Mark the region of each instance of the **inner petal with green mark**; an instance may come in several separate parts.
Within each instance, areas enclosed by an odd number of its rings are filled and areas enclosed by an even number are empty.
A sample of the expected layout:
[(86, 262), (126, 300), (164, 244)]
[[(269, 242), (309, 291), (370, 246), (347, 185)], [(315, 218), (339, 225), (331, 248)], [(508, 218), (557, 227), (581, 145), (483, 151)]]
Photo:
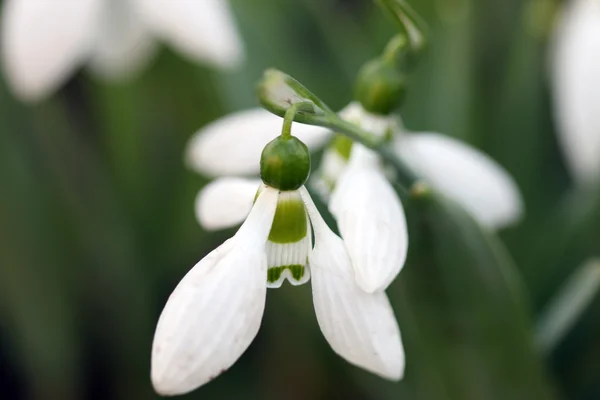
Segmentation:
[[(311, 182), (311, 188), (317, 192), (323, 201), (327, 202), (335, 187), (337, 181), (341, 175), (348, 163), (351, 155), (353, 145), (353, 141), (347, 137), (341, 134), (335, 134), (333, 138), (324, 151), (319, 168)], [(386, 142), (391, 142), (396, 131), (398, 130), (396, 121), (390, 117), (374, 116), (370, 115), (368, 118), (364, 118), (363, 111), (356, 113), (354, 108), (351, 113), (343, 116), (345, 120), (361, 126), (364, 129), (378, 136), (382, 137)]]
[(281, 191), (273, 222), (266, 247), (268, 265), (267, 280), (267, 288), (279, 288), (286, 278), (293, 285), (299, 285), (307, 282), (310, 278), (310, 272), (307, 265), (308, 255), (312, 246), (308, 216), (304, 204), (298, 191)]

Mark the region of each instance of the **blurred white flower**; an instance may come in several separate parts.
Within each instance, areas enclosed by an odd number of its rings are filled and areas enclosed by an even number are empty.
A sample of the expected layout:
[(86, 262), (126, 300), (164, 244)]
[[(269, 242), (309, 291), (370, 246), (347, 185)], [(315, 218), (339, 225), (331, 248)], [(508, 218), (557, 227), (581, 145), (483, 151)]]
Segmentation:
[[(303, 186), (294, 191), (281, 191), (262, 184), (258, 197), (247, 218), (235, 235), (203, 259), (184, 277), (170, 297), (159, 319), (152, 349), (152, 382), (157, 392), (164, 395), (173, 395), (186, 393), (208, 382), (230, 367), (244, 352), (257, 334), (265, 307), (266, 287), (278, 287), (285, 276), (280, 269), (277, 278), (271, 274), (270, 259), (278, 259), (293, 263), (301, 263), (302, 271), (310, 265), (314, 306), (320, 328), (334, 351), (349, 362), (388, 379), (399, 380), (403, 374), (405, 361), (399, 329), (392, 309), (385, 293), (368, 294), (359, 288), (352, 276), (352, 266), (342, 240), (333, 233), (319, 214), (308, 192)], [(301, 232), (303, 237), (277, 249), (272, 246), (273, 236), (294, 234), (298, 232), (297, 211), (301, 211), (299, 217), (312, 224), (315, 237), (315, 248), (311, 249), (309, 227)], [(308, 281), (308, 273), (303, 278), (285, 265), (286, 278), (295, 285)], [(295, 260), (299, 255), (304, 261)]]
[[(458, 203), (474, 216), (483, 225), (496, 229), (507, 226), (515, 222), (521, 217), (523, 210), (523, 202), (518, 188), (512, 177), (497, 163), (487, 155), (464, 143), (441, 134), (421, 132), (409, 132), (404, 130), (401, 122), (395, 117), (383, 117), (368, 113), (357, 103), (353, 103), (340, 114), (344, 119), (361, 125), (364, 129), (381, 137), (388, 137), (397, 155), (414, 171), (437, 190)], [(324, 161), (318, 174), (316, 186), (325, 198), (339, 183), (339, 178), (345, 167), (351, 154), (346, 146), (336, 143), (325, 150)]]
[(437, 190), (458, 203), (483, 225), (493, 229), (498, 229), (515, 223), (522, 217), (524, 206), (520, 191), (512, 177), (492, 158), (463, 142), (438, 133), (419, 132), (400, 135), (395, 139), (394, 144), (397, 153), (416, 173), (427, 181)]
[[(442, 193), (460, 204), (485, 226), (496, 229), (510, 225), (519, 220), (523, 212), (523, 203), (520, 192), (513, 179), (500, 165), (487, 155), (458, 140), (436, 133), (406, 131), (398, 118), (377, 116), (364, 111), (358, 103), (352, 103), (339, 114), (344, 118), (360, 125), (367, 131), (391, 140), (396, 153), (420, 176)], [(191, 139), (187, 149), (186, 160), (189, 166), (196, 171), (213, 177), (226, 176), (257, 176), (259, 171), (258, 160), (265, 144), (277, 136), (281, 130), (282, 119), (262, 109), (252, 109), (228, 115), (199, 130)], [(350, 140), (340, 135), (335, 135), (325, 150), (319, 169), (314, 173), (313, 186), (326, 200), (346, 168), (354, 146)], [(317, 150), (328, 142), (332, 134), (324, 128), (294, 123), (294, 133), (305, 142), (311, 150)], [(211, 215), (223, 214), (230, 217), (236, 214), (226, 210), (228, 202), (218, 200), (230, 197), (226, 185), (216, 189), (210, 185), (199, 193), (197, 205), (208, 204), (203, 198), (209, 192), (213, 204), (220, 204), (222, 210)], [(203, 216), (198, 212), (199, 221), (206, 229), (223, 229), (240, 223), (245, 215), (235, 206), (240, 215), (237, 220), (230, 218), (218, 221), (210, 216), (207, 207)], [(245, 200), (239, 200), (248, 210), (252, 200), (249, 195)]]
[(139, 70), (152, 55), (156, 39), (164, 40), (190, 59), (218, 67), (229, 68), (238, 64), (243, 57), (243, 47), (226, 0), (62, 0), (58, 1), (40, 0), (5, 0), (2, 12), (2, 59), (7, 80), (16, 95), (24, 101), (35, 101), (44, 98), (61, 86), (76, 69), (88, 62), (96, 73), (107, 78), (121, 78), (129, 76)]
[[(266, 144), (280, 135), (283, 119), (261, 108), (235, 112), (213, 122), (202, 128), (193, 136), (188, 144), (185, 157), (187, 165), (196, 172), (212, 177), (233, 176), (258, 176), (260, 167), (259, 162), (263, 149)], [(293, 123), (292, 131), (295, 136), (308, 146), (309, 150), (317, 150), (326, 144), (332, 134), (325, 128), (297, 123)]]
[(554, 33), (551, 51), (552, 82), (554, 91), (554, 104), (560, 143), (568, 165), (577, 181), (581, 183), (587, 183), (597, 181), (600, 174), (600, 2), (596, 0), (573, 0), (565, 3)]

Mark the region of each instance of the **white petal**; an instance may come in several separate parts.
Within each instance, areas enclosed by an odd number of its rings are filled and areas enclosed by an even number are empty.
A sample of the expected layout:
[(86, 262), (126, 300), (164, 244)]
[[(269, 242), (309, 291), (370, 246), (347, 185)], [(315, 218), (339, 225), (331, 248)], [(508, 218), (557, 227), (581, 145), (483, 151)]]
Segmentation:
[(127, 79), (140, 70), (154, 54), (155, 44), (138, 11), (131, 0), (105, 0), (99, 30), (91, 57), (91, 66), (93, 71), (102, 77), (109, 79)]
[[(264, 146), (280, 134), (283, 124), (283, 119), (262, 109), (250, 109), (228, 115), (204, 127), (195, 133), (188, 144), (186, 158), (187, 164), (195, 171), (211, 176), (242, 175), (255, 175), (259, 173), (260, 157)], [(292, 134), (305, 143), (311, 150), (322, 146), (331, 134), (327, 129), (304, 124), (294, 123), (292, 129)]]
[(242, 244), (252, 244), (260, 247), (264, 253), (266, 241), (270, 233), (280, 192), (277, 190), (262, 184), (260, 188), (260, 193), (248, 217), (237, 232), (235, 236), (238, 240), (238, 247)]
[(266, 250), (268, 263), (267, 280), (267, 288), (280, 288), (286, 278), (291, 285), (298, 286), (307, 283), (310, 279), (310, 271), (308, 267), (308, 255), (311, 250), (311, 242), (310, 235), (297, 242), (283, 244), (267, 241)]
[(333, 233), (319, 215), (306, 189), (302, 188), (301, 192), (303, 196), (315, 230), (315, 247), (309, 259), (312, 273), (312, 286), (314, 306), (320, 328), (334, 351), (349, 362), (388, 379), (397, 380), (401, 379), (404, 372), (405, 358), (398, 326), (392, 309), (385, 292), (370, 294), (363, 291), (354, 280), (351, 263), (342, 240)]
[(168, 0), (135, 0), (148, 25), (154, 32), (191, 59), (223, 68), (230, 68), (235, 67), (243, 61), (244, 55), (243, 45), (227, 0), (178, 1)]
[(521, 216), (523, 212), (523, 202), (518, 188), (512, 177), (497, 163), (487, 155), (459, 141), (440, 134), (430, 133), (417, 133), (403, 136), (397, 139), (395, 146), (401, 158), (421, 176), (428, 181), (439, 191), (460, 204), (476, 218), (482, 224), (492, 228), (499, 228), (516, 222)]
[(555, 108), (560, 142), (567, 161), (577, 179), (581, 182), (596, 181), (600, 175), (600, 2), (595, 0), (576, 0), (566, 3), (566, 8), (554, 34), (552, 52), (552, 72)]
[(396, 193), (378, 165), (374, 153), (355, 143), (353, 147), (350, 163), (338, 181), (331, 197), (329, 207), (336, 220), (354, 267), (357, 284), (369, 293), (385, 290), (398, 274), (405, 263), (408, 247), (408, 236), (404, 211)]
[(252, 207), (258, 188), (262, 182), (258, 179), (231, 178), (228, 177), (224, 178), (220, 178), (208, 184), (199, 192), (195, 202), (195, 207), (196, 217), (199, 223), (207, 230), (217, 230), (229, 228), (242, 223), (248, 215)]
[(267, 263), (264, 247), (276, 207), (277, 193), (266, 189), (259, 197), (251, 214), (235, 236), (204, 258), (184, 277), (170, 297), (159, 319), (153, 343), (151, 376), (154, 387), (159, 394), (166, 395), (184, 394), (208, 382), (226, 370), (242, 355), (258, 332), (264, 309), (266, 294), (265, 284)]
[(52, 1), (28, 0), (6, 0), (4, 4), (2, 15), (2, 54), (8, 81), (16, 95), (24, 101), (34, 101), (39, 100), (56, 90), (79, 65), (89, 53), (96, 30), (101, 4), (101, 0), (74, 0)]

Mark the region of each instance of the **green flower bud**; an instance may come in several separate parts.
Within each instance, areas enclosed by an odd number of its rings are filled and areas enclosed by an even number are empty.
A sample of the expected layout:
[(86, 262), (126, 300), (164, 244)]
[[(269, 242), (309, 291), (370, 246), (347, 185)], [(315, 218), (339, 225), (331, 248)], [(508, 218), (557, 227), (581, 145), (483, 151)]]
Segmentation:
[(387, 115), (399, 105), (405, 95), (406, 81), (405, 77), (393, 63), (380, 59), (376, 59), (369, 62), (363, 66), (359, 73), (355, 90), (355, 97), (362, 105), (365, 110), (372, 113)]
[(260, 169), (261, 178), (265, 184), (274, 188), (284, 191), (295, 190), (301, 187), (308, 179), (310, 172), (310, 154), (306, 145), (294, 136), (280, 136), (275, 139), (266, 145), (261, 156)]

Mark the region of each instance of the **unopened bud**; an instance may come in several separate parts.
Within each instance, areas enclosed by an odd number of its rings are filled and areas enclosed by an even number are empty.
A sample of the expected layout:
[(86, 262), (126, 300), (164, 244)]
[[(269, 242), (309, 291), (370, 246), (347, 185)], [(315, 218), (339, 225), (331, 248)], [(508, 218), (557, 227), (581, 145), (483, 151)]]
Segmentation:
[(394, 64), (382, 59), (376, 59), (365, 64), (359, 73), (355, 90), (355, 97), (361, 104), (366, 111), (373, 113), (386, 115), (393, 111), (400, 103), (404, 96), (406, 85), (406, 80), (404, 75), (398, 70)]

